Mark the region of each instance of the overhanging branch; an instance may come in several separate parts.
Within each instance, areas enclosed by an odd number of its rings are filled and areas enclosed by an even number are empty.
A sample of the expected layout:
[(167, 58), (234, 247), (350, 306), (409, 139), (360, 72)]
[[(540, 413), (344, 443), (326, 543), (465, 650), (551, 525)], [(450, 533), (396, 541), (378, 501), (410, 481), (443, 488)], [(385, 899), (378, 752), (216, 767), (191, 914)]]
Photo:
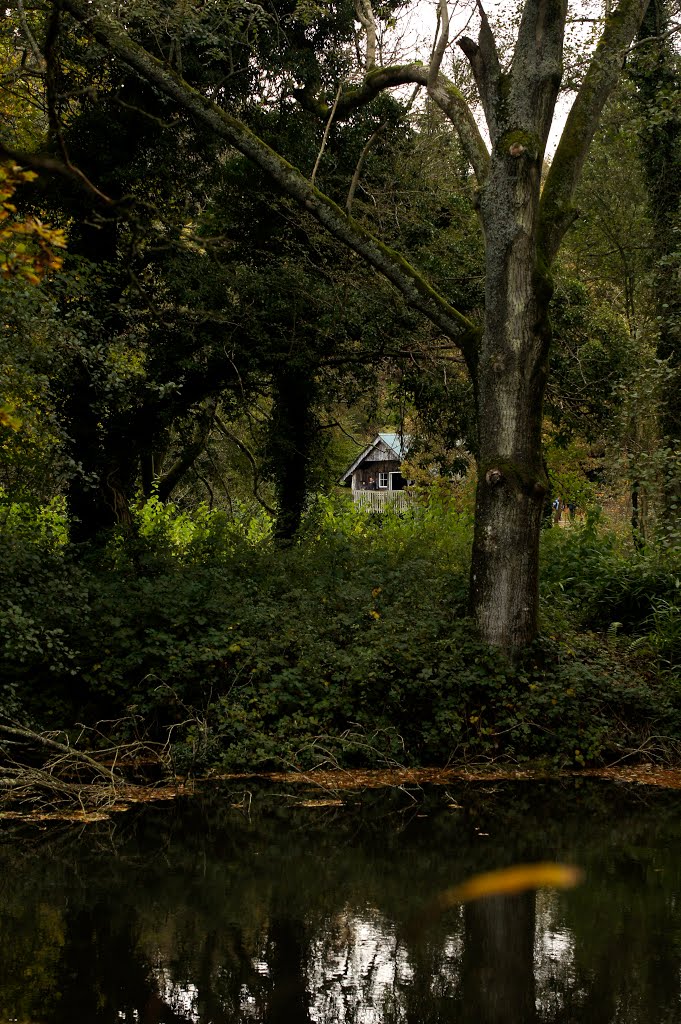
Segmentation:
[[(335, 117), (337, 121), (346, 118), (356, 110), (371, 103), (381, 92), (405, 84), (421, 85), (428, 88), (430, 96), (452, 123), (457, 133), (466, 157), (469, 161), (480, 184), (485, 180), (489, 165), (489, 152), (469, 105), (460, 90), (441, 73), (429, 87), (429, 66), (418, 63), (375, 68), (361, 83), (344, 90), (336, 105)], [(319, 116), (327, 117), (330, 108), (308, 89), (294, 90), (293, 95), (304, 108)]]
[(476, 366), (478, 331), (471, 321), (452, 306), (399, 254), (382, 243), (358, 223), (349, 218), (340, 207), (308, 182), (300, 172), (233, 116), (222, 110), (127, 36), (121, 28), (98, 15), (85, 0), (63, 0), (63, 7), (90, 32), (99, 43), (130, 66), (144, 79), (176, 102), (192, 119), (213, 131), (258, 166), (288, 195), (293, 198), (333, 235), (388, 279), (401, 293), (408, 304), (425, 316), (460, 347), (472, 372)]
[(489, 160), (488, 150), (468, 103), (459, 89), (440, 72), (434, 80), (428, 67), (418, 63), (399, 66), (379, 68), (366, 77), (362, 84), (349, 92), (341, 101), (344, 110), (350, 111), (369, 102), (380, 92), (401, 84), (419, 84), (427, 87), (430, 96), (451, 121), (457, 132), (464, 152), (472, 166), (478, 181), (482, 183), (487, 175)]

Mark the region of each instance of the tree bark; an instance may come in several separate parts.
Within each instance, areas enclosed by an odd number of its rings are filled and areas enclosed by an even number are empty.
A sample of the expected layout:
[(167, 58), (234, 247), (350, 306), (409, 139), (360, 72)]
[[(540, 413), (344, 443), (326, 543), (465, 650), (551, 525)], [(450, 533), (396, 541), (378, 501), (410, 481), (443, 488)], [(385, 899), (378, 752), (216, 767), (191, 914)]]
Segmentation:
[(539, 598), (538, 555), (543, 506), (548, 484), (543, 463), (541, 438), (542, 412), (550, 339), (548, 311), (552, 285), (539, 248), (540, 177), (545, 148), (561, 75), (563, 30), (567, 7), (559, 0), (527, 0), (510, 74), (503, 76), (489, 27), (484, 16), (478, 43), (463, 38), (461, 45), (470, 61), (487, 114), (493, 146), (489, 174), (481, 190), (480, 211), (486, 242), (485, 324), (477, 370), (478, 447), (479, 451), (475, 528), (471, 574), (471, 606), (484, 640), (511, 653), (520, 650), (536, 636)]
[(483, 640), (515, 656), (537, 636), (539, 600), (539, 542), (544, 501), (548, 486), (542, 455), (542, 417), (551, 335), (548, 309), (552, 291), (550, 268), (563, 236), (575, 216), (570, 201), (603, 105), (617, 78), (623, 54), (642, 17), (647, 0), (626, 0), (606, 28), (574, 107), (541, 195), (541, 168), (562, 73), (562, 49), (567, 6), (564, 0), (526, 0), (510, 72), (503, 73), (489, 26), (483, 13), (478, 42), (463, 38), (459, 43), (469, 60), (485, 110), (492, 143), (489, 172), (480, 192), (480, 214), (485, 234), (486, 256), (485, 324), (476, 374), (479, 460), (474, 541), (471, 574), (471, 605)]
[(487, 228), (485, 324), (477, 376), (478, 444), (478, 474), (475, 527), (471, 576), (471, 605), (483, 637), (494, 645), (513, 651), (530, 642), (536, 636), (538, 607), (538, 549), (544, 499), (548, 484), (543, 464), (541, 439), (542, 411), (550, 337), (548, 310), (552, 284), (538, 266), (537, 235), (539, 156), (526, 153), (512, 155), (517, 145), (512, 143), (508, 153), (493, 154), (493, 168), (482, 196), (481, 212)]

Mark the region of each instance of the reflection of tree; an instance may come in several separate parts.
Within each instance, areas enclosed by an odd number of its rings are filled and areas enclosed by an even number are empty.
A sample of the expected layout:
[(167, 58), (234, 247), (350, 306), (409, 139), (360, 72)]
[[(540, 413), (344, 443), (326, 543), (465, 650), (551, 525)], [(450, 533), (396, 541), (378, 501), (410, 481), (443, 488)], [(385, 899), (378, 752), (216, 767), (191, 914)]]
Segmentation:
[(247, 990), (255, 1001), (259, 1020), (264, 1003), (263, 986), (264, 979), (254, 968), (252, 955), (245, 946), (241, 929), (229, 922), (219, 929), (213, 927), (205, 936), (202, 943), (199, 935), (196, 974), (196, 983), (199, 995), (198, 1002), (199, 1019), (209, 1021), (213, 1024), (231, 1024), (240, 1019), (243, 992)]
[(489, 897), (467, 905), (464, 912), (465, 926), (465, 941), (462, 965), (461, 1002), (462, 1011), (461, 1020), (485, 1024), (531, 1024), (535, 1021), (534, 948), (535, 925), (534, 894), (527, 893), (514, 896)]
[(270, 997), (262, 1019), (265, 1024), (309, 1024), (309, 998), (306, 986), (306, 970), (308, 946), (303, 923), (293, 917), (276, 915), (271, 921), (267, 946), (267, 960), (269, 964), (271, 985)]

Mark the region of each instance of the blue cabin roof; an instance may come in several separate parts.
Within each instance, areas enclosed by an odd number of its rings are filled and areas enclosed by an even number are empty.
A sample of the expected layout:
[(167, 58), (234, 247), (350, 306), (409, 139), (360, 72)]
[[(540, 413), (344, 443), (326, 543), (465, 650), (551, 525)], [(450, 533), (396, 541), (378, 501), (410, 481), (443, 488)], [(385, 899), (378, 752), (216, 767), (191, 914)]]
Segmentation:
[(392, 453), (396, 461), (401, 462), (405, 457), (408, 451), (411, 441), (411, 435), (395, 433), (379, 433), (376, 437), (362, 452), (342, 476), (339, 482), (345, 483), (355, 470), (380, 443), (382, 442)]
[(410, 445), (411, 439), (410, 435), (405, 435), (397, 433), (379, 433), (378, 437), (393, 451), (398, 459), (402, 460), (407, 453)]

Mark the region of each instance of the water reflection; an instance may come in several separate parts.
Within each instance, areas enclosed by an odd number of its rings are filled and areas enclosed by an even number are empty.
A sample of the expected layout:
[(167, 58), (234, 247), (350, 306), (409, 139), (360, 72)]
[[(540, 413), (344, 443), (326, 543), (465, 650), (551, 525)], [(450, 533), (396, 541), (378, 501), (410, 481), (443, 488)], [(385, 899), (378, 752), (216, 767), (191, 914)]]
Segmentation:
[[(90, 1024), (113, 1021), (152, 1024), (255, 1022), (266, 1024), (555, 1024), (664, 1024), (681, 1019), (680, 794), (567, 783), (461, 787), (456, 793), (433, 790), (406, 807), (403, 794), (359, 796), (341, 810), (291, 809), (279, 792), (259, 796), (250, 820), (229, 807), (229, 795), (215, 792), (183, 806), (155, 808), (83, 831), (4, 832), (0, 852), (0, 1021)], [(579, 890), (495, 897), (448, 910), (422, 927), (414, 925), (437, 892), (475, 873), (521, 861), (549, 859), (581, 863), (588, 880)]]

